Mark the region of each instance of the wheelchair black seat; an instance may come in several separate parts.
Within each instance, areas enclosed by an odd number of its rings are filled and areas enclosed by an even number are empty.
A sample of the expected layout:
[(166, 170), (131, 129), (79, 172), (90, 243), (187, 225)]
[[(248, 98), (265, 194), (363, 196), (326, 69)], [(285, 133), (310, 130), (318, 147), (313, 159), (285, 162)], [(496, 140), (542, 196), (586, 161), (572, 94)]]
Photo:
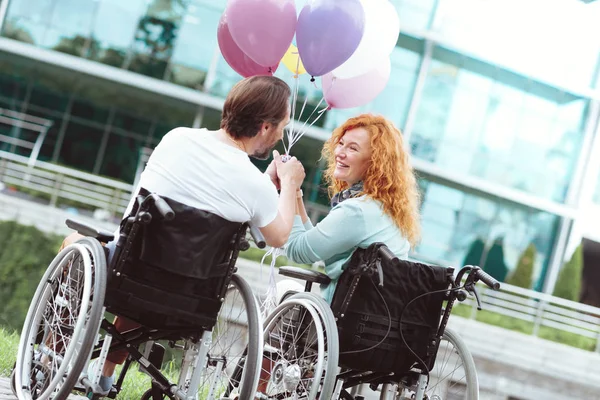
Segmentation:
[[(138, 229), (128, 231), (127, 220), (132, 224), (138, 209), (137, 203), (129, 217), (122, 222), (119, 242), (114, 259), (109, 267), (109, 277), (105, 302), (108, 311), (135, 321), (150, 328), (167, 329), (212, 328), (220, 308), (225, 288), (233, 273), (240, 240), (245, 235), (246, 224), (230, 222), (216, 215), (183, 204), (168, 198), (162, 197), (176, 214), (172, 220), (162, 220), (154, 215), (148, 224), (139, 224)], [(148, 192), (142, 188), (139, 195), (148, 196)]]
[[(371, 257), (377, 253), (366, 249), (358, 249), (353, 255), (339, 280), (332, 302), (332, 309), (338, 321), (340, 344), (340, 365), (353, 370), (403, 374), (409, 371), (417, 360), (411, 350), (415, 353), (426, 363), (435, 355), (437, 342), (436, 337), (441, 317), (442, 307), (453, 271), (452, 269), (396, 259), (388, 260)], [(375, 267), (375, 263), (381, 263), (383, 282)], [(433, 294), (425, 294), (437, 291)]]

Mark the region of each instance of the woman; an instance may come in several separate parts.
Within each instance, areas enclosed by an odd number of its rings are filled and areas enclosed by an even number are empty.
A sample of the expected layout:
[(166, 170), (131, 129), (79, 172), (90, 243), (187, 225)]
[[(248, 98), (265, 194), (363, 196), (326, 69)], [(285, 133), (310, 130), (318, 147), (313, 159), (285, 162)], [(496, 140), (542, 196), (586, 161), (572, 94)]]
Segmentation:
[(321, 260), (325, 261), (325, 272), (332, 279), (332, 283), (322, 289), (322, 296), (331, 303), (337, 281), (342, 273), (342, 269), (356, 248), (365, 248), (376, 242), (384, 242), (397, 257), (406, 258), (411, 247), (416, 245), (420, 234), (419, 211), (419, 194), (415, 176), (409, 162), (409, 155), (405, 149), (401, 133), (392, 123), (382, 116), (364, 114), (348, 120), (334, 131), (331, 137), (324, 145), (323, 156), (329, 164), (324, 176), (328, 182), (332, 208), (329, 214), (315, 226), (309, 221), (302, 199), (302, 191), (297, 192), (297, 212), (291, 234), (285, 247), (288, 258), (299, 263), (311, 263)]

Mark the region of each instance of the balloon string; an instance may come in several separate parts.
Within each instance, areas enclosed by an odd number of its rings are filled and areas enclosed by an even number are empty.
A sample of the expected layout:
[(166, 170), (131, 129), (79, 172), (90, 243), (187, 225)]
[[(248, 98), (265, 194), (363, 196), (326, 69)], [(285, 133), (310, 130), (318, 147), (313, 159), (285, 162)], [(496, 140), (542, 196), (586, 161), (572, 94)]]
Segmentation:
[[(306, 131), (318, 121), (330, 107), (327, 106), (318, 111), (317, 110), (321, 104), (325, 100), (322, 98), (320, 102), (315, 107), (313, 111), (304, 123), (302, 128), (294, 138), (292, 142), (290, 142), (290, 148), (297, 143), (302, 136), (306, 133)], [(313, 121), (306, 127), (306, 125), (312, 116), (317, 111), (317, 115)]]
[(315, 106), (312, 112), (309, 116), (305, 121), (302, 127), (299, 131), (300, 135), (304, 134), (304, 130), (308, 121), (312, 118), (313, 115), (317, 110), (320, 106), (323, 101), (324, 101), (324, 97), (322, 97), (318, 104)]
[[(305, 95), (304, 101), (300, 113), (298, 117), (298, 121), (300, 122), (306, 106), (307, 105), (308, 95)], [(294, 132), (294, 138), (297, 134), (297, 132)], [(309, 117), (310, 119), (310, 116)]]
[[(331, 107), (327, 106), (325, 107), (319, 111), (317, 117), (310, 123), (308, 127), (310, 127), (314, 124), (320, 119), (323, 114), (324, 116), (325, 111), (329, 110), (330, 108)], [(302, 131), (300, 135), (299, 134), (293, 143), (292, 141), (292, 145), (294, 145), (306, 132), (306, 131)]]
[(292, 114), (291, 125), (288, 129), (287, 136), (288, 140), (288, 144), (287, 148), (284, 140), (283, 143), (285, 154), (289, 155), (291, 148), (289, 144), (293, 138), (294, 127), (295, 123), (295, 114), (297, 98), (298, 93), (299, 89), (299, 80), (297, 76), (296, 78), (293, 91), (292, 100)]

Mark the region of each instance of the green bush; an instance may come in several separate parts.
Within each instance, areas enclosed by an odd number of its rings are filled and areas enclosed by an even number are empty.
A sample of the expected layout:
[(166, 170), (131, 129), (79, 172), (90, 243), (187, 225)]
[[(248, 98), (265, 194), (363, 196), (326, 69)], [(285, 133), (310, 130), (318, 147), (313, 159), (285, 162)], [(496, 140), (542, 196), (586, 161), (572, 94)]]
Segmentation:
[(576, 301), (580, 301), (581, 284), (583, 263), (582, 252), (582, 245), (580, 244), (574, 252), (570, 260), (565, 264), (561, 270), (552, 295), (569, 300)]
[(507, 283), (516, 286), (527, 289), (532, 288), (533, 278), (533, 274), (535, 259), (537, 253), (535, 245), (532, 242), (525, 250), (521, 256), (515, 269), (507, 279)]
[(0, 304), (4, 305), (0, 309), (0, 324), (10, 329), (20, 331), (32, 297), (43, 274), (49, 264), (56, 254), (62, 240), (62, 236), (45, 234), (33, 226), (21, 225), (13, 221), (1, 221), (0, 226), (0, 283)]
[[(239, 257), (260, 263), (266, 252), (266, 250), (258, 249), (260, 248), (251, 247), (246, 251), (239, 253)], [(310, 265), (302, 264), (298, 264), (289, 260), (284, 256), (282, 255), (277, 257), (275, 265), (276, 267), (287, 266), (297, 266), (305, 268), (310, 268)], [(271, 255), (265, 258), (265, 265), (270, 265), (272, 260), (272, 256)]]

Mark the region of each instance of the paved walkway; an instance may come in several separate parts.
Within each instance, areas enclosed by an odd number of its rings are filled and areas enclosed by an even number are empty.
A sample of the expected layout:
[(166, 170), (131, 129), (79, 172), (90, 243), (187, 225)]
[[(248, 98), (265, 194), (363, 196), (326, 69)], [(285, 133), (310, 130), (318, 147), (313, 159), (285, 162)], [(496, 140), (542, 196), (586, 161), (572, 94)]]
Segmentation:
[[(10, 387), (10, 382), (8, 378), (0, 378), (0, 400), (14, 400), (17, 398), (13, 394)], [(86, 400), (87, 398), (85, 397), (72, 395), (67, 398), (70, 400)]]

